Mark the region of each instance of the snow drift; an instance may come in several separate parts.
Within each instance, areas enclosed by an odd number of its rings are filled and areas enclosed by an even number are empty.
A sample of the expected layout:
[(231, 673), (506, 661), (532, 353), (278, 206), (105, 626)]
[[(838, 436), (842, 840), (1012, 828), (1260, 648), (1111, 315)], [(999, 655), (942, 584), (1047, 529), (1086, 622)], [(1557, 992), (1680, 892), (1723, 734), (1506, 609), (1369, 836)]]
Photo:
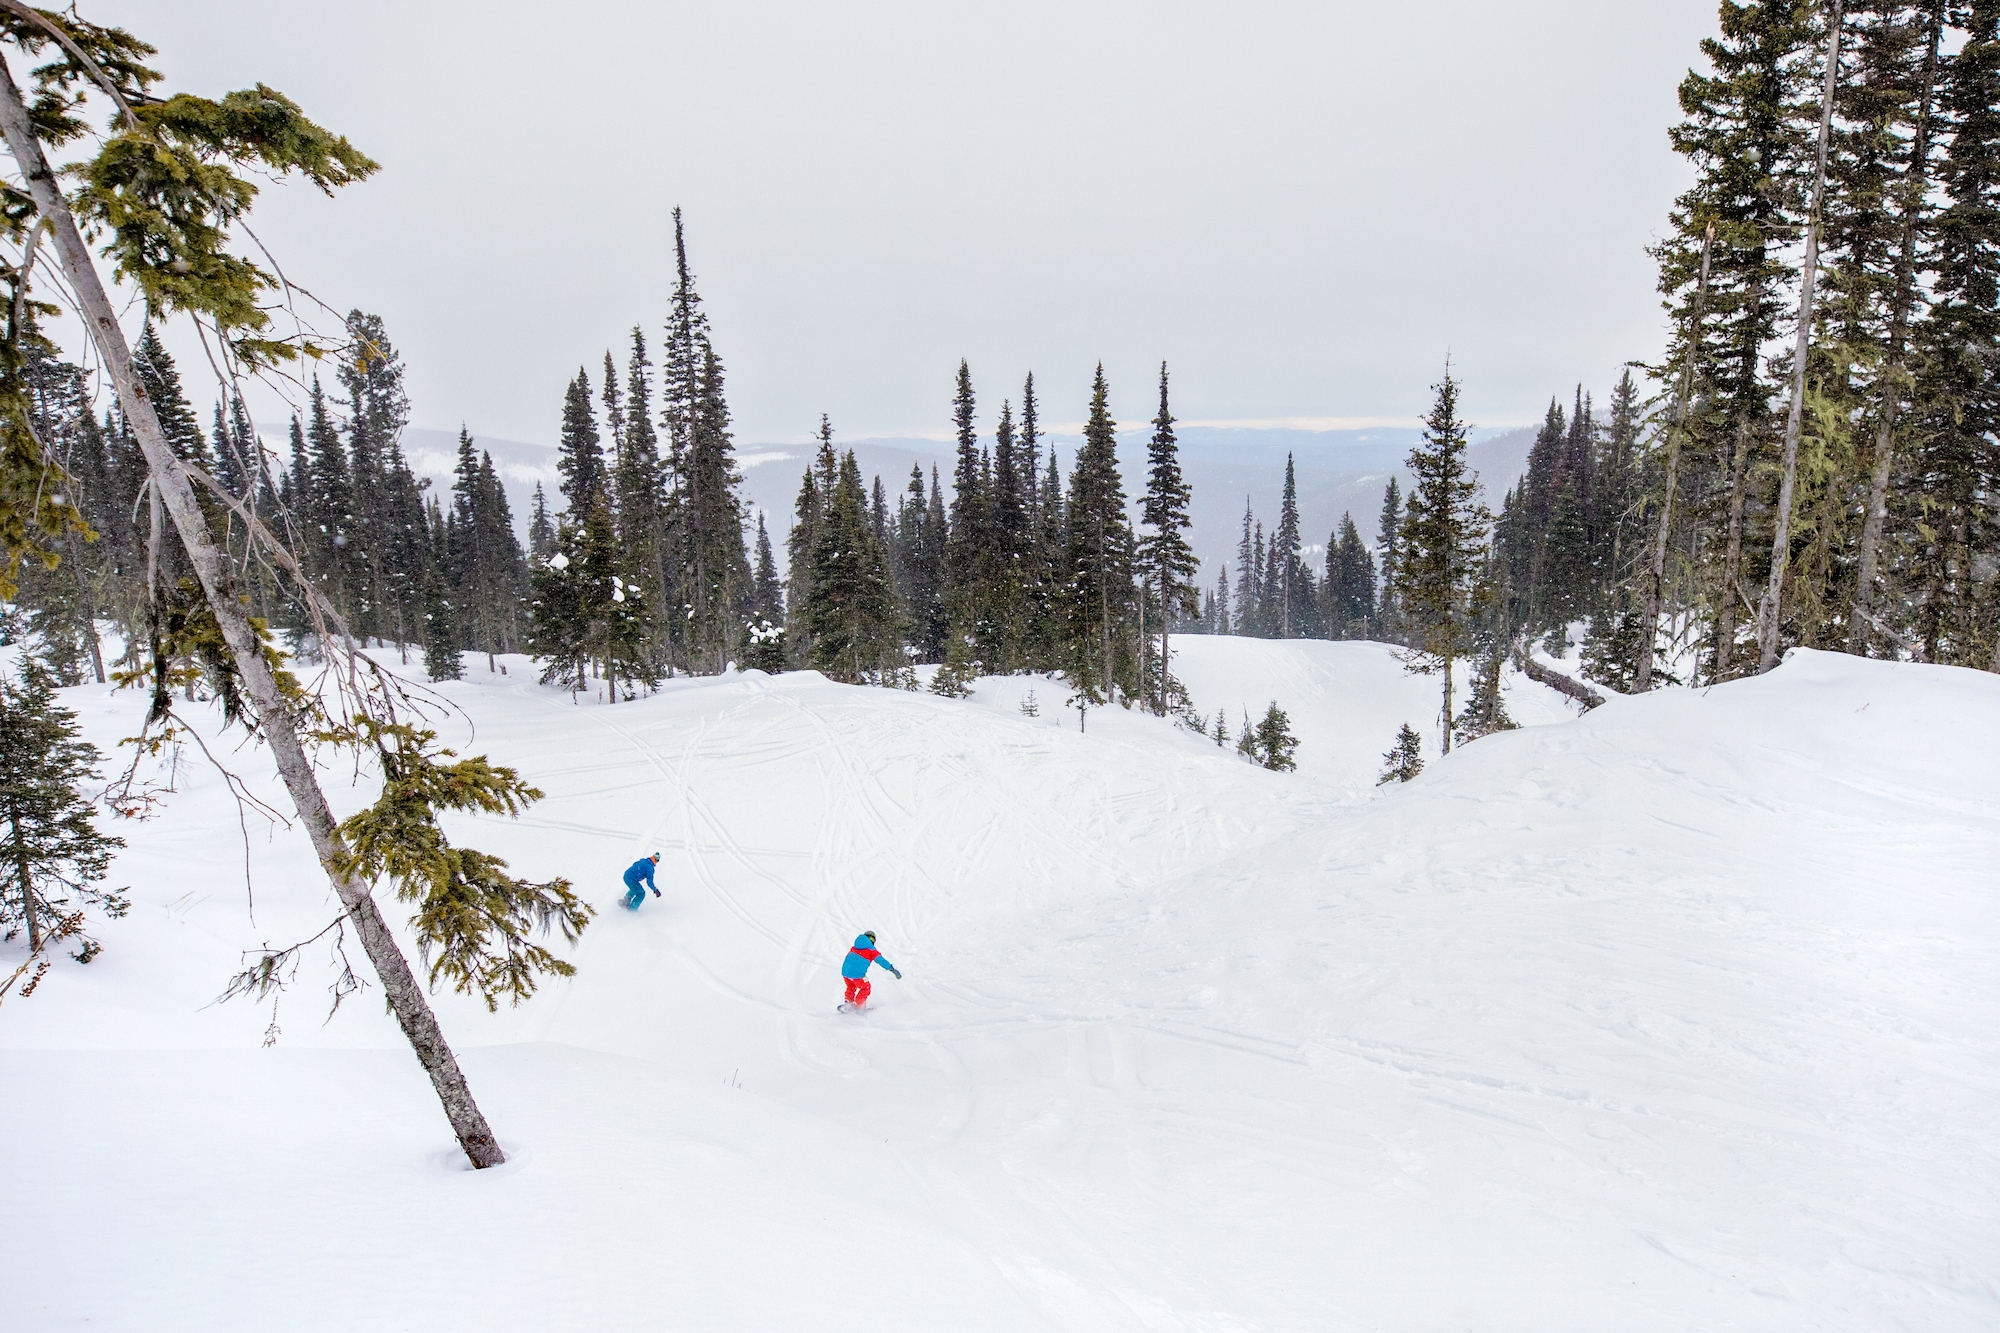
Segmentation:
[[(326, 966), (311, 959), (274, 1013), (211, 1000), (245, 947), (309, 936), (334, 910), (299, 836), (251, 825), (252, 922), (236, 811), (211, 773), (184, 765), (166, 819), (121, 827), (134, 914), (102, 931), (109, 952), (0, 1010), (0, 1135), (17, 1147), (10, 1327), (515, 1328), (1390, 1329), (1987, 1328), (2000, 1321), (1992, 1122), (2000, 1112), (2000, 974), (1991, 869), (2000, 841), (2000, 678), (1801, 652), (1764, 679), (1613, 701), (1579, 720), (1541, 687), (1509, 681), (1518, 730), (1481, 739), (1395, 789), (1369, 785), (1397, 726), (1435, 718), (1435, 682), (1408, 679), (1380, 645), (1182, 639), (1179, 667), (1205, 711), (1284, 705), (1301, 739), (1299, 774), (1270, 774), (1159, 720), (1097, 709), (1080, 736), (1056, 686), (1026, 678), (984, 681), (967, 701), (833, 685), (811, 674), (677, 682), (640, 704), (582, 707), (514, 672), (442, 687), (493, 759), (518, 765), (550, 794), (519, 823), (482, 822), (476, 839), (528, 875), (571, 875), (603, 911), (574, 955), (580, 975), (496, 1016), (448, 994), (439, 1009), (512, 1162), (471, 1173), (372, 990), (321, 1025)], [(837, 1016), (839, 955), (867, 927), (909, 978), (880, 980), (872, 1013)], [(70, 691), (100, 745), (132, 732), (143, 700)], [(617, 909), (622, 866), (657, 848), (665, 899)]]

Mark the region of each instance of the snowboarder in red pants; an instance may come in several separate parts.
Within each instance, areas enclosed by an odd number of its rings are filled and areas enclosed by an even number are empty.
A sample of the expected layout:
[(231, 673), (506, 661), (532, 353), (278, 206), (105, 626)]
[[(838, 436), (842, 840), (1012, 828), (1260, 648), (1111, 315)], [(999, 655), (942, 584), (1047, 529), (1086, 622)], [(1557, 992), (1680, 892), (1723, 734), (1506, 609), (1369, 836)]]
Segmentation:
[(846, 998), (843, 1008), (859, 1009), (865, 1005), (873, 989), (866, 976), (870, 964), (879, 964), (900, 980), (902, 976), (899, 970), (874, 947), (877, 939), (875, 932), (866, 930), (857, 938), (843, 961), (841, 970), (845, 985)]

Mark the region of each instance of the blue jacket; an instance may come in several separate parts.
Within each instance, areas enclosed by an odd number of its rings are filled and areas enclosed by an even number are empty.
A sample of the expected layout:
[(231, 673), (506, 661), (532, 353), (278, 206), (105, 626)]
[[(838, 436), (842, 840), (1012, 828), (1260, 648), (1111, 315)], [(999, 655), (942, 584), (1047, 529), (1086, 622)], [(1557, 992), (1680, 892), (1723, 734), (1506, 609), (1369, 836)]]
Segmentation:
[(629, 887), (638, 888), (642, 882), (658, 892), (653, 880), (655, 865), (650, 857), (643, 857), (636, 861), (624, 872), (623, 879)]
[(893, 964), (879, 953), (873, 946), (873, 942), (865, 935), (858, 936), (842, 963), (841, 973), (844, 978), (861, 978), (865, 976), (871, 963), (878, 963), (892, 972), (896, 970)]

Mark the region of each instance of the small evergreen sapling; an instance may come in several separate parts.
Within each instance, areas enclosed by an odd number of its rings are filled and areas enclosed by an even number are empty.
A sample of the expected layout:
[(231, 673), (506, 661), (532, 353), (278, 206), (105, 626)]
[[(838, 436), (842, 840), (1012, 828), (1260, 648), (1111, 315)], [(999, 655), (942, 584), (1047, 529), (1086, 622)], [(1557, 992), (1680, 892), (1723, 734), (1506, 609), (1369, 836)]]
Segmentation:
[(1385, 768), (1376, 785), (1384, 785), (1391, 782), (1404, 783), (1410, 781), (1420, 774), (1424, 766), (1421, 736), (1407, 722), (1400, 727), (1392, 749), (1384, 755)]
[(100, 950), (94, 939), (82, 934), (76, 918), (84, 907), (96, 908), (112, 918), (124, 915), (129, 905), (121, 893), (96, 887), (107, 873), (111, 855), (124, 841), (98, 832), (93, 822), (94, 808), (78, 786), (93, 776), (100, 757), (95, 747), (77, 737), (76, 713), (60, 705), (50, 673), (39, 663), (29, 661), (17, 682), (0, 678), (0, 883), (0, 938), (10, 939), (25, 929), (31, 958), (61, 935), (80, 935), (82, 946), (72, 957), (85, 963)]
[(1264, 716), (1254, 728), (1246, 730), (1240, 750), (1262, 766), (1273, 771), (1293, 771), (1297, 767), (1293, 756), (1299, 741), (1290, 733), (1288, 717), (1274, 700)]

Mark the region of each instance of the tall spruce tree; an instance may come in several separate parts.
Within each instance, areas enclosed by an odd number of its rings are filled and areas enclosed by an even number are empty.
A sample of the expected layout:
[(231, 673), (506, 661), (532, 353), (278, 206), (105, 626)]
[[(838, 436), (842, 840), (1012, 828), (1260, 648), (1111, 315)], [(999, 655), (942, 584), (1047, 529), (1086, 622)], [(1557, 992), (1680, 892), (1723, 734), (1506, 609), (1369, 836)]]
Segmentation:
[(1374, 617), (1380, 637), (1386, 642), (1403, 643), (1404, 627), (1398, 583), (1403, 515), (1403, 502), (1398, 479), (1392, 476), (1386, 486), (1378, 523), (1378, 539), (1380, 587)]
[(1071, 476), (1067, 514), (1070, 575), (1068, 583), (1068, 663), (1079, 688), (1093, 685), (1107, 700), (1122, 690), (1128, 697), (1134, 692), (1136, 671), (1129, 623), (1134, 609), (1133, 542), (1116, 455), (1116, 428), (1108, 409), (1108, 390), (1100, 363), (1095, 373), (1084, 441)]
[(1406, 459), (1413, 482), (1400, 534), (1396, 583), (1411, 637), (1403, 660), (1410, 671), (1442, 678), (1441, 752), (1449, 753), (1452, 737), (1453, 664), (1472, 644), (1478, 567), (1491, 519), (1479, 498), (1478, 484), (1466, 461), (1467, 429), (1458, 412), (1459, 387), (1448, 366), (1442, 380), (1434, 388), (1434, 404), (1426, 420), (1422, 439)]
[(1177, 619), (1199, 612), (1198, 588), (1194, 582), (1200, 565), (1185, 535), (1190, 526), (1189, 507), (1192, 492), (1181, 471), (1170, 406), (1168, 372), (1164, 361), (1161, 366), (1159, 406), (1148, 448), (1148, 486), (1140, 507), (1140, 520), (1146, 530), (1138, 539), (1138, 566), (1153, 591), (1153, 604), (1158, 610), (1159, 653), (1156, 688), (1150, 701), (1155, 711), (1164, 714), (1174, 708), (1177, 692), (1171, 670), (1170, 632)]
[(1366, 638), (1374, 611), (1375, 564), (1349, 513), (1343, 513), (1340, 525), (1329, 538), (1324, 593), (1327, 627), (1331, 637), (1342, 639)]

